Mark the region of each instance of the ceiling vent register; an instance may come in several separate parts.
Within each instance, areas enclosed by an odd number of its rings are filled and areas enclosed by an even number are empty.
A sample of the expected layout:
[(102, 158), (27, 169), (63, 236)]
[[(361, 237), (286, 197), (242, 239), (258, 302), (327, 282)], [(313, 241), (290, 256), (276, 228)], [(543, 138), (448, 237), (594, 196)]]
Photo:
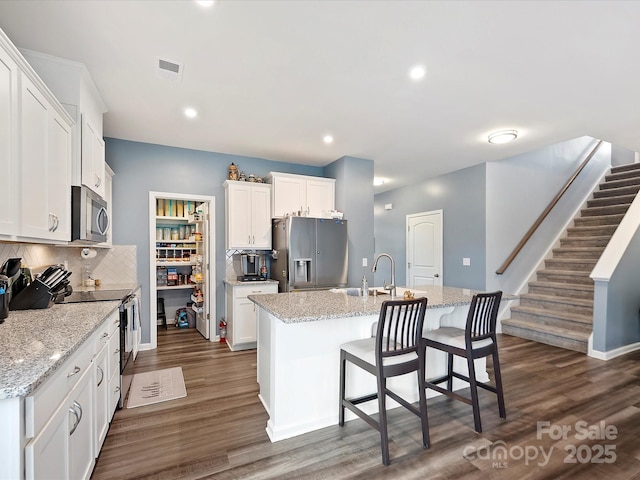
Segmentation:
[(182, 63), (170, 60), (157, 57), (157, 75), (161, 78), (176, 82), (181, 81), (182, 77), (183, 67)]

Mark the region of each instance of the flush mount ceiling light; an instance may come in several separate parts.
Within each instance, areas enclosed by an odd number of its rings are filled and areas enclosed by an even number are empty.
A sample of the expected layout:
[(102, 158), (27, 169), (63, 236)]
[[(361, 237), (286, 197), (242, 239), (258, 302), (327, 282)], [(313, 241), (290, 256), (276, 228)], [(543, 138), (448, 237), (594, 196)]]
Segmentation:
[(326, 144), (332, 144), (334, 140), (333, 136), (331, 135), (325, 135), (323, 138), (323, 142)]
[(416, 65), (411, 68), (409, 72), (409, 76), (412, 80), (417, 81), (421, 79), (425, 76), (426, 72), (426, 68), (422, 65)]
[(187, 118), (192, 118), (190, 119), (197, 117), (198, 113), (197, 112), (194, 108), (189, 108), (191, 107), (184, 109), (184, 113)]
[(501, 144), (510, 142), (514, 140), (518, 137), (518, 130), (502, 130), (489, 134), (488, 138), (488, 142), (494, 144)]
[(202, 7), (207, 8), (213, 6), (215, 2), (215, 0), (196, 0), (196, 3)]
[(373, 180), (373, 184), (374, 186), (378, 186), (383, 185), (386, 181), (386, 179), (381, 177), (375, 177)]

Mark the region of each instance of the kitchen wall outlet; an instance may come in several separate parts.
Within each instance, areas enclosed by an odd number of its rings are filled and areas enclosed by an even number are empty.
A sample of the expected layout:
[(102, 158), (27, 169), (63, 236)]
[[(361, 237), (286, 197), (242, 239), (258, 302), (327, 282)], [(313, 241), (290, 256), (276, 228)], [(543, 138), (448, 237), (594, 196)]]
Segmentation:
[(362, 265), (363, 267), (367, 267), (368, 265), (368, 260), (365, 256), (363, 259), (362, 257)]
[(463, 266), (470, 266), (470, 258), (466, 257), (463, 257)]
[(386, 209), (384, 210), (392, 210), (393, 208), (393, 207), (392, 203), (388, 203), (390, 204), (385, 204), (384, 208)]

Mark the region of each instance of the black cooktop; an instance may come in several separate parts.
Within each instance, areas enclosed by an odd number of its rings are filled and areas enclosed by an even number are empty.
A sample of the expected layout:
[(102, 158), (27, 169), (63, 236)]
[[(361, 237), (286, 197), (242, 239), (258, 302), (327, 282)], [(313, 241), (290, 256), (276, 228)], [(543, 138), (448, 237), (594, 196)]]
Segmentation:
[(122, 300), (132, 291), (128, 289), (123, 289), (121, 290), (110, 290), (88, 291), (75, 291), (68, 296), (64, 298), (63, 303), (96, 302), (97, 301), (109, 301)]

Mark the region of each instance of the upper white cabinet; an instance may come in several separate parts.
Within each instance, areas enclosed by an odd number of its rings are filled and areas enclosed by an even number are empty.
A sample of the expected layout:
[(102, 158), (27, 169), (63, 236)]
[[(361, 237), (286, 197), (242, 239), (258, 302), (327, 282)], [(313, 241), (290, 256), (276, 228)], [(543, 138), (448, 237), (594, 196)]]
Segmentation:
[(20, 49), (22, 54), (55, 95), (75, 121), (72, 131), (72, 185), (85, 185), (103, 198), (105, 197), (105, 150), (103, 136), (103, 115), (107, 110), (94, 82), (84, 64), (24, 49)]
[(4, 201), (7, 206), (0, 214), (0, 239), (32, 241), (70, 241), (71, 131), (73, 120), (47, 87), (0, 29), (0, 167), (6, 180), (3, 187)]
[(226, 249), (271, 249), (271, 185), (258, 183), (226, 180), (224, 184), (226, 205)]
[(91, 124), (86, 115), (82, 115), (81, 138), (81, 166), (82, 184), (87, 186), (92, 190), (103, 198), (105, 197), (105, 174), (105, 144), (101, 134), (95, 126)]
[[(18, 96), (19, 92), (18, 81), (18, 66), (12, 59), (8, 52), (0, 47), (0, 169), (5, 179), (2, 188), (5, 207), (0, 209), (0, 235), (14, 235), (18, 234), (17, 183), (18, 164), (17, 160), (18, 118)], [(0, 36), (0, 46), (2, 40)]]
[(268, 177), (273, 187), (272, 204), (272, 216), (280, 217), (290, 214), (297, 214), (305, 216), (320, 218), (329, 218), (331, 210), (335, 209), (335, 179), (291, 174), (275, 172), (271, 172)]

